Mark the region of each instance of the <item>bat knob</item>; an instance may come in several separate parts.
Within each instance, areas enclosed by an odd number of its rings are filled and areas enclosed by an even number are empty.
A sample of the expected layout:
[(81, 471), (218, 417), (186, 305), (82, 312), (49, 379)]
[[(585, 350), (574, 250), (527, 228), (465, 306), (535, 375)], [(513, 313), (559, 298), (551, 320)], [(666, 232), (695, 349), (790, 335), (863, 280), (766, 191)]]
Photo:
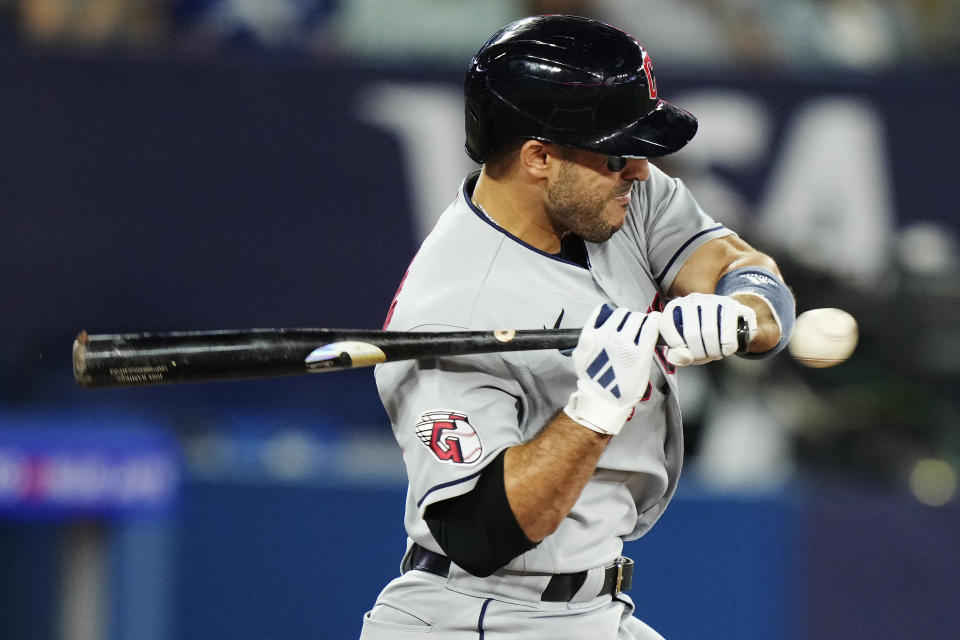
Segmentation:
[(749, 344), (753, 338), (750, 331), (748, 321), (742, 316), (738, 317), (737, 326), (738, 354), (745, 354), (749, 352)]

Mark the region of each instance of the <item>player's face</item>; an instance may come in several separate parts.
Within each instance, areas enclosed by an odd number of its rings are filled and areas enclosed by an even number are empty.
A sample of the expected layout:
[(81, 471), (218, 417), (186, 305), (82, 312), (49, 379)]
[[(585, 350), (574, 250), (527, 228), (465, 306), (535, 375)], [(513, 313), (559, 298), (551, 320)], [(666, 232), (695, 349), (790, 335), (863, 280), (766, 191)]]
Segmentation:
[(617, 162), (609, 162), (609, 156), (578, 150), (570, 153), (561, 161), (556, 178), (549, 186), (547, 192), (548, 212), (554, 224), (562, 230), (573, 232), (590, 242), (599, 243), (606, 241), (621, 227), (625, 219), (635, 182), (645, 180), (649, 177), (649, 165), (646, 159), (627, 159), (621, 170), (615, 172), (609, 165), (616, 167)]

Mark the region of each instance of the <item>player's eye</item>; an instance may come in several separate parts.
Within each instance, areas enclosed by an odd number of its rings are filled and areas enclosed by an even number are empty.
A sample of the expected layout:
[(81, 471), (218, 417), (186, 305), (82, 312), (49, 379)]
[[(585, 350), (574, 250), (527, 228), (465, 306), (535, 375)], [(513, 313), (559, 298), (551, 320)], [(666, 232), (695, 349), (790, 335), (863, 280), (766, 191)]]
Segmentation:
[(621, 172), (626, 166), (627, 162), (627, 158), (623, 156), (610, 156), (607, 161), (607, 168), (612, 172)]

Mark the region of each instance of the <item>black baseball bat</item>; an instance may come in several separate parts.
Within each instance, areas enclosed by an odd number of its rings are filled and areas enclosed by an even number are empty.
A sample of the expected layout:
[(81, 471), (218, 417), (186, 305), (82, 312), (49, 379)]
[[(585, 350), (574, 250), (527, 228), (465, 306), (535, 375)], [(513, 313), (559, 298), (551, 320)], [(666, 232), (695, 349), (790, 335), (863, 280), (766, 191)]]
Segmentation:
[(260, 329), (118, 334), (79, 334), (73, 345), (74, 376), (80, 385), (86, 387), (135, 386), (172, 383), (277, 377), (346, 369), (399, 360), (508, 351), (573, 348), (577, 344), (580, 329), (564, 329), (440, 332), (407, 332), (367, 330), (293, 328), (289, 329)]
[[(314, 328), (264, 329), (192, 331), (159, 333), (97, 334), (80, 333), (73, 344), (74, 377), (80, 386), (93, 388), (277, 377), (346, 369), (400, 360), (500, 352), (551, 349), (571, 349), (576, 346), (581, 329), (552, 329), (440, 332), (410, 332)], [(741, 350), (745, 350), (747, 339), (746, 323), (742, 321), (738, 333)]]

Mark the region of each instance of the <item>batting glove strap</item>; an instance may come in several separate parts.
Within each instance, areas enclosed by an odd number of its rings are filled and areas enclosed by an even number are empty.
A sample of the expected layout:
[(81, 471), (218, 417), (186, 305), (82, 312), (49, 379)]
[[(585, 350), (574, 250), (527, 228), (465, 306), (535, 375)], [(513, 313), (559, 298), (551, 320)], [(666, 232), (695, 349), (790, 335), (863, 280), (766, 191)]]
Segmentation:
[(757, 266), (750, 266), (732, 270), (721, 277), (714, 291), (719, 295), (732, 296), (738, 294), (749, 294), (761, 298), (770, 308), (780, 330), (780, 338), (775, 348), (763, 353), (740, 354), (745, 357), (755, 359), (768, 357), (777, 353), (786, 347), (792, 333), (796, 315), (795, 300), (792, 293), (782, 279), (770, 270)]
[(588, 391), (578, 390), (571, 395), (567, 404), (563, 410), (566, 415), (581, 425), (602, 434), (614, 436), (620, 432), (633, 411), (633, 405), (624, 407), (612, 404)]

